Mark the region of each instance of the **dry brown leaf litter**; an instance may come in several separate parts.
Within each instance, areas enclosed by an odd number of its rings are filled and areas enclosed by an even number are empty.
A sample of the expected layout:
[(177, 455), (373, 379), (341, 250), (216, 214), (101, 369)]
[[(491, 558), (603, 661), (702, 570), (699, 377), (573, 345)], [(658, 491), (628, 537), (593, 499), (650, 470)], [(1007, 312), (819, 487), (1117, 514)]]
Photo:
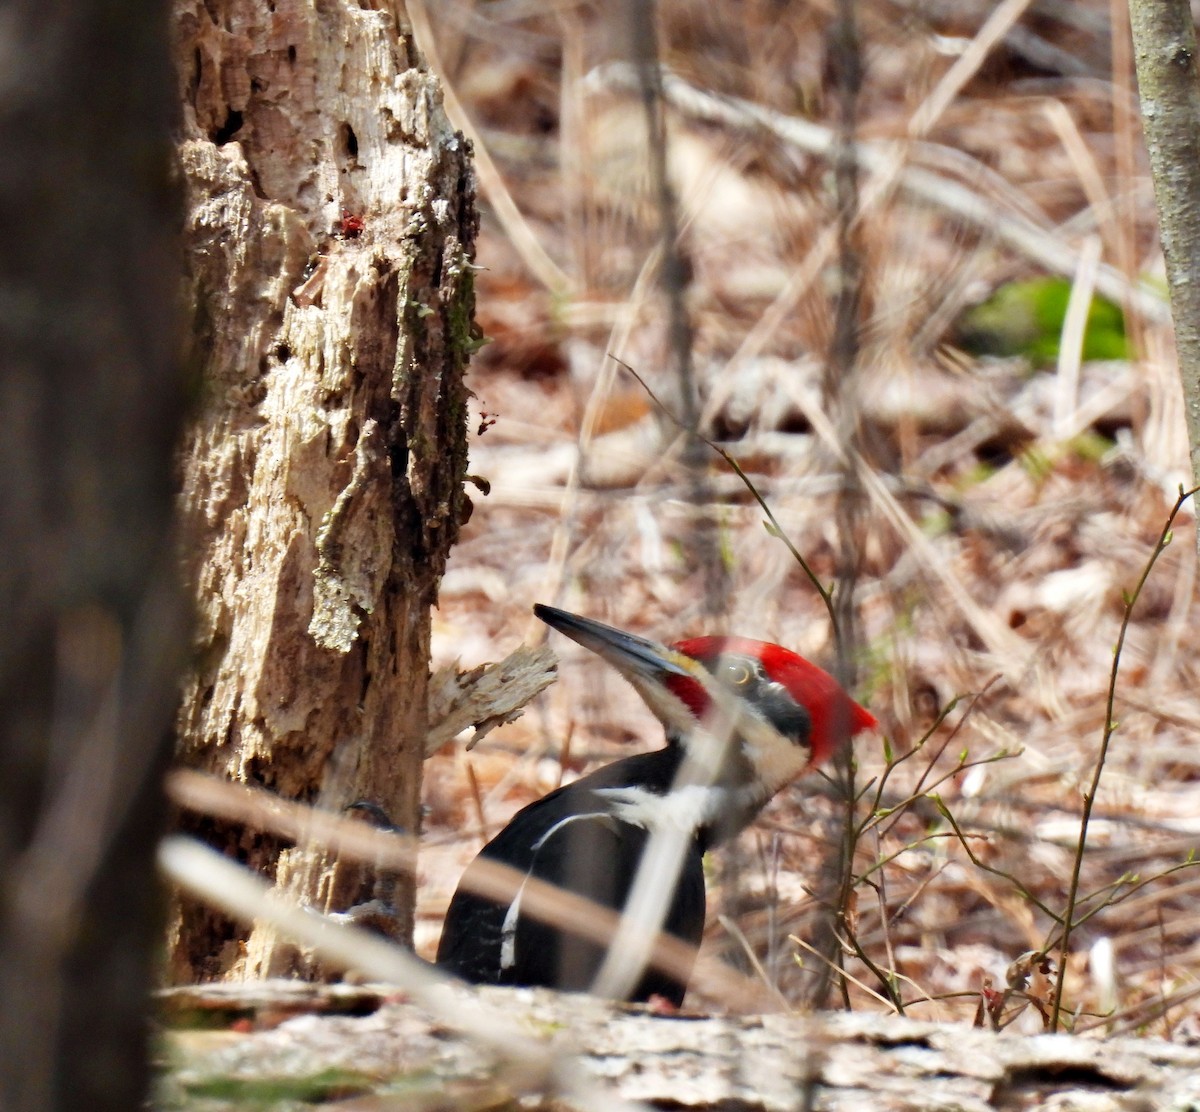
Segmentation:
[[(956, 313), (1010, 277), (1039, 272), (1023, 256), (933, 205), (893, 192), (864, 213), (860, 234), (865, 270), (861, 403), (872, 467), (909, 523), (907, 533), (873, 500), (861, 525), (859, 689), (902, 754), (955, 695), (962, 702), (924, 746), (936, 753), (977, 692), (985, 691), (932, 770), (922, 754), (892, 773), (886, 805), (951, 771), (962, 753), (1013, 757), (953, 774), (936, 788), (980, 862), (1012, 873), (1039, 901), (1061, 910), (1081, 802), (1103, 730), (1105, 690), (1126, 591), (1136, 583), (1188, 464), (1165, 326), (1141, 319), (1146, 354), (1131, 364), (1084, 366), (1075, 402), (1080, 437), (1055, 436), (1056, 371), (974, 362), (945, 347)], [(485, 219), (477, 284), (481, 326), (493, 340), (473, 366), (476, 437), (471, 470), (492, 482), (451, 561), (434, 627), (441, 662), (483, 663), (541, 636), (529, 606), (547, 600), (636, 631), (669, 638), (720, 628), (779, 641), (824, 662), (832, 652), (825, 609), (738, 482), (714, 455), (707, 463), (710, 505), (692, 506), (677, 433), (604, 357), (619, 353), (668, 400), (661, 304), (645, 269), (654, 238), (635, 103), (584, 80), (616, 50), (608, 15), (570, 4), (556, 17), (459, 3), (437, 17), (449, 73), (534, 231), (574, 284), (568, 295), (550, 294), (527, 275), (495, 224)], [(820, 577), (833, 577), (842, 549), (834, 515), (841, 475), (804, 413), (816, 399), (831, 325), (830, 260), (819, 261), (804, 288), (787, 289), (833, 220), (825, 161), (760, 137), (674, 117), (670, 124), (692, 276), (689, 293), (702, 398), (720, 397), (708, 428), (738, 459)], [(1117, 178), (1102, 3), (1075, 5), (1091, 22), (1036, 11), (986, 64), (930, 132), (921, 164), (976, 192), (999, 213), (1020, 211), (1073, 251), (1094, 232), (1111, 264), (1117, 235), (1130, 236), (1138, 274), (1161, 271), (1144, 164), (1131, 181)], [(1119, 725), (1097, 803), (1082, 892), (1186, 862), (1196, 833), (1195, 559), (1190, 508), (1142, 597), (1126, 644), (1116, 709)], [(863, 837), (858, 864), (897, 854), (858, 894), (856, 933), (873, 960), (907, 978), (905, 996), (968, 995), (914, 1006), (914, 1014), (971, 1017), (985, 978), (1002, 985), (1011, 962), (1045, 942), (1050, 922), (1006, 881), (976, 866), (927, 798)], [(471, 762), (487, 829), (493, 832), (521, 805), (656, 730), (630, 690), (581, 652), (561, 645), (560, 681), (518, 722), (494, 732), (469, 756), (452, 744), (429, 761), (418, 946), (429, 953), (459, 870), (482, 842), (466, 769)], [(822, 71), (827, 16), (806, 5), (748, 5), (717, 20), (706, 4), (663, 3), (666, 64), (700, 89), (743, 97), (780, 113), (833, 123)], [(814, 845), (836, 833), (837, 807), (808, 782), (774, 803), (735, 849), (751, 881), (736, 893), (736, 922), (788, 992), (796, 989), (797, 938), (811, 928)], [(1090, 948), (1103, 937), (1114, 945), (1118, 1009), (1149, 1004), (1194, 985), (1200, 958), (1193, 874), (1184, 869), (1099, 914), (1076, 932), (1067, 996), (1071, 1008), (1100, 1007)], [(908, 120), (984, 15), (873, 2), (860, 7), (868, 70), (860, 111), (864, 138), (903, 139)], [(729, 585), (713, 618), (693, 555), (698, 527), (715, 537)], [(874, 738), (859, 745), (860, 784), (883, 773), (882, 746)], [(1095, 182), (1134, 217), (1118, 227)], [(1150, 1028), (1167, 1032), (1193, 1009), (1185, 1003)], [(581, 456), (575, 447), (585, 412), (595, 422)], [(1056, 47), (1073, 72), (1043, 68)], [(711, 915), (710, 944), (731, 946)], [(726, 369), (751, 335), (757, 350)], [(1083, 147), (1064, 141), (1063, 112)], [(786, 315), (769, 317), (783, 293), (791, 297)], [(847, 969), (870, 985), (871, 977), (854, 958)], [(852, 988), (856, 1007), (881, 1006)], [(713, 909), (723, 909), (717, 863)]]

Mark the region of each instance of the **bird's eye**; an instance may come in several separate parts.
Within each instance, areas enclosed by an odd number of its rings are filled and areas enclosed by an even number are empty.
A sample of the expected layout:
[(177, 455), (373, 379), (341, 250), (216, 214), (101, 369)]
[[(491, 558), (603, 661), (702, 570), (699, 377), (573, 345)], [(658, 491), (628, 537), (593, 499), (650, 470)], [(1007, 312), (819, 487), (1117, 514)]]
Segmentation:
[(753, 673), (750, 667), (745, 662), (738, 660), (724, 661), (721, 670), (722, 679), (734, 686), (743, 686), (750, 682)]

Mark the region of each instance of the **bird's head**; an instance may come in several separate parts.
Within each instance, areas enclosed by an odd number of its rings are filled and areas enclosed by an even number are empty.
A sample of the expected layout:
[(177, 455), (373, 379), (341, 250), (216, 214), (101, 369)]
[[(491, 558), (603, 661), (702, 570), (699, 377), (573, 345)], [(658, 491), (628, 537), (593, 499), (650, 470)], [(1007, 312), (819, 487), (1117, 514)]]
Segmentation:
[(664, 645), (540, 603), (533, 610), (542, 621), (603, 658), (630, 682), (665, 728), (669, 739), (686, 747), (697, 734), (729, 733), (766, 799), (810, 767), (825, 760), (854, 735), (878, 724), (873, 715), (849, 697), (830, 674), (791, 651), (775, 644), (734, 637), (697, 637)]

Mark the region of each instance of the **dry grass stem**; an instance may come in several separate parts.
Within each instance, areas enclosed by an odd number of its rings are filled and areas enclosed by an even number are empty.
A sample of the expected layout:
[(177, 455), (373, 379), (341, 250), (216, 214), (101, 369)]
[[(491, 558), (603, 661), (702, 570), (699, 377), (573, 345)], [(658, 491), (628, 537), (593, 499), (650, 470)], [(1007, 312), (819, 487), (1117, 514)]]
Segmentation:
[(464, 1032), (510, 1067), (510, 1083), (525, 1091), (560, 1093), (590, 1112), (648, 1112), (641, 1106), (626, 1101), (590, 1082), (559, 1047), (548, 1046), (516, 1033), (504, 1015), (478, 1004), (474, 1009), (463, 1009), (461, 999), (444, 994), (450, 980), (404, 950), (367, 931), (337, 923), (288, 902), (254, 874), (199, 843), (177, 836), (166, 839), (159, 850), (159, 866), (170, 880), (191, 895), (244, 922), (268, 922), (282, 936), (313, 950), (327, 965), (360, 971), (373, 979), (402, 987), (432, 1014), (451, 1027)]
[[(858, 697), (880, 717), (887, 741), (856, 746), (857, 804), (853, 824), (819, 777), (782, 794), (710, 872), (711, 921), (702, 958), (761, 968), (790, 1005), (808, 998), (817, 976), (786, 937), (817, 938), (822, 848), (855, 834), (856, 906), (841, 929), (847, 972), (872, 989), (900, 986), (905, 1010), (966, 1019), (1038, 1029), (1050, 1015), (1052, 984), (1008, 985), (1010, 967), (1059, 939), (1079, 830), (1079, 797), (1089, 789), (1126, 584), (1136, 582), (1190, 465), (1154, 214), (1118, 0), (932, 8), (891, 0), (854, 5), (867, 61), (851, 149), (862, 189), (852, 231), (861, 266), (854, 452), (821, 397), (835, 314), (838, 195), (833, 189), (839, 108), (828, 38), (837, 6), (750, 5), (732, 22), (689, 0), (657, 0), (665, 174), (650, 175), (638, 80), (610, 19), (587, 5), (476, 5), (450, 0), (421, 9), (447, 81), (520, 213), (523, 229), (485, 210), (476, 285), (486, 346), (472, 367), (473, 413), (495, 418), (473, 442), (471, 471), (492, 481), (452, 558), (434, 621), (436, 663), (498, 661), (523, 638), (541, 643), (531, 603), (551, 602), (662, 640), (723, 631), (780, 642), (827, 666), (836, 656), (827, 601), (849, 551), (838, 505), (850, 485), (866, 493), (855, 527)], [(1187, 986), (1200, 974), (1200, 930), (1190, 893), (1200, 652), (1195, 553), (1182, 542), (1164, 551), (1127, 627), (1118, 699), (1122, 744), (1110, 748), (1081, 866), (1062, 1014), (1101, 1015), (1101, 984), (1087, 958), (1100, 935), (1111, 939), (1120, 1024), (1186, 1033)], [(524, 804), (602, 763), (661, 743), (661, 733), (622, 682), (573, 649), (535, 712), (491, 732), (469, 755), (482, 810), (493, 831)], [(428, 759), (416, 946), (431, 953), (450, 892), (478, 843), (480, 821), (461, 740)], [(681, 434), (609, 356), (628, 364), (676, 415), (656, 189), (674, 193), (699, 414), (695, 429)], [(1001, 303), (1000, 322), (1033, 328), (1009, 356), (979, 342), (966, 323), (995, 294), (1053, 278), (1056, 304)], [(709, 522), (728, 589), (715, 616), (693, 530)], [(692, 431), (712, 443), (699, 506), (685, 461)], [(531, 236), (566, 279), (548, 296), (522, 236)], [(720, 1009), (723, 998), (698, 974), (689, 1003)], [(851, 1008), (882, 1006), (852, 981), (841, 980)], [(1106, 319), (1123, 309), (1106, 339), (1084, 311)], [(957, 696), (987, 690), (967, 717)], [(1179, 533), (1193, 528), (1190, 504), (1178, 517)]]
[[(389, 871), (413, 871), (418, 840), (397, 831), (379, 829), (359, 821), (286, 801), (263, 791), (229, 783), (216, 778), (182, 770), (171, 773), (167, 785), (169, 796), (179, 806), (291, 839), (311, 841), (338, 854)], [(472, 891), (497, 901), (510, 902), (520, 891), (523, 913), (606, 946), (617, 936), (622, 916), (608, 908), (525, 875), (499, 862), (484, 862), (468, 881)], [(704, 990), (727, 998), (733, 1010), (757, 1010), (763, 1006), (767, 994), (751, 980), (696, 954), (694, 948), (656, 930), (639, 935), (647, 943), (643, 962), (686, 980), (689, 974)]]

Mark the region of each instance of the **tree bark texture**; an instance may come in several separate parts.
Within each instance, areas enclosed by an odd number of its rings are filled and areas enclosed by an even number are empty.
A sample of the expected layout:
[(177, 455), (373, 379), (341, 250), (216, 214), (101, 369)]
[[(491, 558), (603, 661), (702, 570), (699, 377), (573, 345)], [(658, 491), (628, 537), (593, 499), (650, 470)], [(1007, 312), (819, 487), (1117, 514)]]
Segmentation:
[(1183, 390), (1194, 483), (1200, 484), (1200, 122), (1200, 85), (1197, 80), (1196, 35), (1189, 0), (1130, 0), (1130, 10), (1141, 111), (1158, 212)]
[[(556, 1077), (537, 1076), (526, 1063), (505, 1059), (379, 986), (332, 993), (331, 987), (259, 984), (252, 986), (219, 985), (206, 997), (196, 988), (164, 1001), (168, 1017), (183, 1014), (192, 1025), (205, 1011), (220, 1021), (295, 1018), (215, 1045), (192, 1032), (172, 1036), (172, 1068), (162, 1079), (158, 1108), (233, 1112), (255, 1098), (263, 1112), (331, 1099), (332, 1089), (347, 1106), (416, 1109), (548, 1107), (581, 1112), (660, 1109), (696, 1112), (1012, 1112), (1148, 1112), (1153, 1109), (1192, 1109), (1200, 1099), (1200, 1048), (1148, 1038), (1096, 1038), (989, 1030), (868, 1013), (710, 1017), (694, 1015), (660, 1016), (590, 997), (538, 990), (454, 988), (456, 1013), (468, 1019), (481, 1004), (504, 1016), (512, 1039), (531, 1039), (547, 1049), (560, 1070)], [(592, 1088), (589, 1102), (560, 1090), (564, 1073), (586, 1080)]]
[(0, 311), (0, 732), (0, 1108), (12, 1112), (58, 1109), (126, 1110), (140, 1106), (147, 1082), (146, 1008), (160, 919), (152, 857), (163, 819), (160, 786), (186, 633), (171, 534), (172, 456), (184, 408), (175, 316), (177, 210), (170, 189), (170, 78), (166, 5), (88, 0), (11, 0), (0, 7)]
[[(464, 368), (475, 341), (471, 266), (476, 228), (469, 146), (444, 118), (439, 89), (392, 9), (340, 0), (176, 0), (174, 50), (185, 114), (180, 161), (186, 192), (187, 301), (191, 314), (191, 362), (200, 408), (182, 455), (182, 515), (198, 633), (176, 725), (184, 763), (337, 811), (361, 799), (380, 806), (394, 823), (416, 832), (426, 719), (430, 616), (447, 553), (470, 506), (462, 487), (466, 463)], [(287, 887), (311, 907), (339, 911), (377, 899), (390, 910), (391, 934), (406, 940), (412, 928), (411, 880), (371, 876), (307, 848), (197, 819), (191, 828)], [(232, 925), (185, 901), (173, 916), (172, 975), (185, 978), (290, 973), (305, 964), (262, 929), (243, 939)]]

